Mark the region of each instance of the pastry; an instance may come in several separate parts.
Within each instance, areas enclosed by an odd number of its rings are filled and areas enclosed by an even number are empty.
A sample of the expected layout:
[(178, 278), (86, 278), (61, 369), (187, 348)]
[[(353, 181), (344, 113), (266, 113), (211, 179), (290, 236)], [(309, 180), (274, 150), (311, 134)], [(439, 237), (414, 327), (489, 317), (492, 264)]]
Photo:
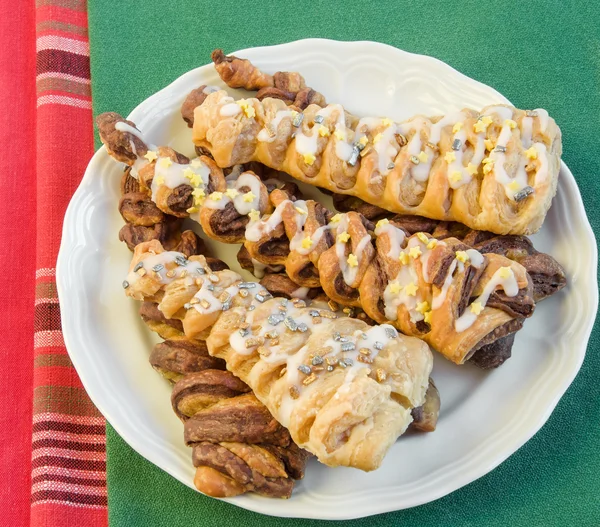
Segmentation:
[(330, 104), (323, 108), (316, 104), (310, 105), (302, 112), (278, 99), (243, 99), (236, 101), (223, 90), (211, 93), (194, 111), (193, 142), (211, 154), (220, 167), (256, 161), (285, 172), (299, 180), (341, 194), (351, 195), (396, 213), (419, 215), (439, 220), (460, 222), (473, 229), (486, 230), (500, 234), (528, 234), (539, 230), (556, 190), (562, 147), (560, 129), (545, 110), (524, 111), (505, 105), (488, 106), (479, 112), (469, 109), (434, 117), (417, 116), (398, 124), (387, 118), (358, 118), (348, 114), (340, 104)]
[[(530, 280), (525, 269), (518, 263), (498, 254), (483, 255), (456, 239), (438, 240), (422, 232), (408, 238), (402, 229), (392, 223), (376, 228), (356, 212), (335, 216), (316, 201), (296, 200), (281, 188), (270, 193), (259, 177), (249, 171), (226, 182), (220, 170), (200, 156), (196, 170), (207, 170), (205, 180), (199, 180), (196, 189), (188, 184), (189, 194), (199, 196), (188, 211), (202, 226), (208, 236), (227, 243), (243, 243), (252, 259), (267, 265), (284, 265), (287, 275), (300, 286), (312, 288), (322, 286), (327, 296), (342, 305), (362, 307), (368, 316), (379, 323), (391, 322), (403, 332), (423, 339), (455, 363), (462, 364), (480, 350), (520, 329), (524, 319), (532, 314), (534, 306)], [(149, 177), (154, 195), (170, 183), (162, 174), (164, 156), (144, 162), (138, 156), (141, 183), (146, 185)], [(178, 182), (178, 171), (185, 173), (192, 164), (172, 164), (168, 173)], [(102, 141), (111, 140), (110, 126), (107, 134), (99, 116)], [(204, 190), (207, 184), (219, 189), (209, 194)], [(142, 134), (134, 128), (138, 140)], [(497, 366), (499, 362), (483, 361)], [(111, 115), (112, 129), (115, 118)]]
[(307, 305), (304, 300), (274, 298), (261, 286), (252, 282), (242, 282), (240, 276), (228, 270), (212, 272), (201, 255), (185, 258), (184, 254), (166, 251), (154, 240), (136, 246), (128, 276), (123, 284), (127, 295), (142, 301), (157, 301), (159, 310), (167, 317), (180, 319), (186, 338), (195, 339), (208, 334), (206, 340), (209, 353), (226, 361), (228, 369), (252, 388), (256, 396), (288, 431), (296, 444), (314, 454), (324, 463), (331, 466), (349, 466), (371, 471), (379, 466), (387, 450), (412, 421), (412, 410), (424, 404), (432, 363), (431, 351), (422, 341), (401, 335), (388, 325), (370, 327), (365, 322), (341, 316), (324, 307)]

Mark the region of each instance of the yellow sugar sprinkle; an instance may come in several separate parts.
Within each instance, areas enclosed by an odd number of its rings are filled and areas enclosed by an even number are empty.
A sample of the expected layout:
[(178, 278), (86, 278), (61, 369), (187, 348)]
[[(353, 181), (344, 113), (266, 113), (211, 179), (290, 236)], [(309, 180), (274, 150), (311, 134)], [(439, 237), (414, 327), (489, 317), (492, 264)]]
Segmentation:
[(156, 151), (149, 150), (144, 156), (149, 162), (155, 161), (156, 160), (158, 156)]
[(424, 322), (428, 324), (431, 324), (432, 311), (431, 310), (424, 313)]
[(249, 191), (243, 195), (243, 201), (247, 203), (250, 203), (254, 201), (256, 197), (256, 196), (253, 192)]
[(489, 164), (485, 164), (483, 170), (484, 174), (489, 174), (493, 169), (493, 163), (487, 163)]
[(456, 183), (460, 182), (463, 178), (462, 173), (459, 171), (452, 171), (452, 172), (449, 177), (449, 179), (452, 183)]
[(173, 163), (171, 159), (167, 157), (163, 158), (160, 158), (159, 162), (162, 168), (169, 168)]
[(537, 150), (532, 146), (524, 152), (527, 158), (531, 160), (533, 160), (537, 159), (538, 155)]
[(470, 163), (468, 163), (467, 168), (466, 166), (467, 172), (471, 175), (475, 175), (477, 172), (477, 168), (474, 164)]
[(493, 119), (489, 116), (483, 116), (481, 120), (486, 126), (486, 127), (490, 125), (493, 121)]
[(320, 125), (318, 131), (319, 135), (322, 137), (326, 137), (330, 136), (330, 132), (327, 126)]
[(196, 174), (195, 173), (192, 169), (188, 167), (189, 168), (184, 169), (183, 174), (184, 177), (191, 180)]
[(430, 307), (428, 302), (427, 301), (423, 301), (423, 302), (418, 303), (416, 307), (416, 311), (422, 314), (424, 314), (429, 311), (430, 311)]
[(452, 132), (455, 134), (459, 132), (462, 128), (463, 126), (463, 122), (457, 122), (453, 127)]
[(251, 210), (248, 215), (251, 221), (256, 221), (259, 219), (260, 215), (259, 211), (255, 209), (251, 209)]
[(473, 125), (473, 129), (475, 133), (480, 133), (486, 131), (487, 127), (488, 126), (482, 122), (484, 121), (478, 121)]
[(345, 243), (350, 239), (350, 235), (346, 232), (345, 231), (341, 233), (337, 236), (337, 238), (338, 242)]
[(330, 219), (330, 223), (331, 223), (335, 224), (340, 222), (343, 216), (342, 214), (338, 213), (337, 213)]
[(198, 207), (192, 207), (187, 209), (187, 213), (191, 214), (196, 213), (199, 211)]
[(416, 234), (417, 238), (423, 243), (426, 244), (429, 242), (429, 238), (422, 232), (420, 232)]
[(315, 155), (311, 153), (304, 153), (303, 156), (304, 162), (308, 165), (313, 165), (313, 164), (316, 159)]
[(512, 119), (508, 119), (504, 121), (504, 124), (510, 128), (510, 129), (514, 129), (517, 127), (517, 123), (513, 120)]
[(295, 206), (295, 210), (300, 214), (303, 215), (307, 215), (307, 211), (301, 207)]
[(455, 255), (457, 260), (463, 263), (465, 263), (469, 260), (469, 256), (467, 252), (466, 251), (462, 251), (458, 250), (460, 251), (456, 251)]
[(484, 143), (486, 150), (491, 151), (494, 149), (494, 145), (492, 141), (490, 139), (486, 139), (485, 138)]
[(164, 178), (165, 177), (159, 176), (154, 179), (156, 184), (157, 185), (159, 186), (164, 184), (165, 181)]
[(394, 121), (392, 119), (388, 118), (383, 118), (381, 122), (383, 126), (388, 127), (393, 125), (394, 123)]
[(350, 267), (354, 267), (358, 266), (358, 261), (357, 257), (354, 254), (350, 253), (347, 259), (347, 262)]
[(504, 279), (506, 279), (512, 276), (513, 276), (513, 272), (511, 268), (509, 267), (500, 267), (499, 272), (499, 276)]
[(346, 133), (340, 130), (336, 130), (334, 133), (335, 137), (339, 140), (341, 141), (345, 141), (346, 139)]
[(455, 161), (456, 160), (456, 156), (454, 152), (447, 152), (444, 157), (444, 158), (447, 163), (451, 163)]
[(358, 140), (358, 142), (359, 144), (364, 147), (368, 143), (368, 139), (365, 135)]
[(416, 296), (418, 289), (417, 285), (413, 282), (410, 282), (409, 284), (404, 287), (404, 289), (405, 293), (409, 296)]
[(191, 166), (194, 167), (199, 167), (203, 165), (202, 161), (198, 158), (194, 158), (190, 163)]
[(382, 138), (383, 137), (381, 133), (379, 133), (374, 136), (373, 141), (374, 144), (378, 143)]
[(232, 199), (236, 198), (239, 194), (239, 192), (237, 189), (233, 188), (230, 188), (225, 191), (226, 196), (227, 196)]
[(385, 225), (389, 224), (389, 220), (386, 218), (379, 220), (376, 224), (376, 228), (379, 228), (384, 226)]
[(402, 251), (401, 251), (399, 255), (399, 261), (404, 265), (406, 265), (408, 262), (408, 256), (406, 252)]
[(484, 308), (482, 304), (479, 302), (473, 302), (470, 307), (470, 311), (476, 315), (478, 315), (482, 312)]
[(309, 237), (305, 237), (302, 241), (302, 248), (307, 249), (309, 249), (313, 244), (313, 240)]
[(237, 103), (244, 112), (244, 113), (248, 118), (252, 118), (254, 117), (256, 113), (254, 107), (247, 102), (246, 100), (239, 100), (241, 101), (237, 101)]
[(508, 185), (508, 187), (509, 189), (514, 192), (518, 192), (521, 188), (521, 186), (518, 181), (514, 180)]
[(393, 294), (398, 294), (402, 290), (402, 286), (397, 282), (391, 282), (389, 288), (390, 286), (390, 292)]
[(421, 251), (420, 247), (416, 246), (411, 248), (410, 247), (409, 253), (410, 257), (414, 258), (415, 259), (422, 255), (422, 251)]
[(433, 239), (430, 239), (427, 245), (427, 249), (433, 249), (437, 246), (438, 242), (436, 239), (432, 238)]
[(222, 199), (223, 195), (223, 193), (221, 192), (214, 192), (209, 195), (210, 199), (214, 201), (218, 201)]
[(199, 205), (203, 202), (205, 197), (205, 193), (203, 189), (197, 188), (195, 188), (192, 192), (192, 194), (194, 198), (194, 203), (195, 205)]
[(495, 161), (491, 158), (489, 157), (485, 157), (482, 162), (485, 166), (485, 164), (493, 163)]
[(425, 163), (427, 162), (429, 157), (427, 153), (423, 151), (422, 151), (418, 154), (417, 158), (418, 158), (420, 162)]

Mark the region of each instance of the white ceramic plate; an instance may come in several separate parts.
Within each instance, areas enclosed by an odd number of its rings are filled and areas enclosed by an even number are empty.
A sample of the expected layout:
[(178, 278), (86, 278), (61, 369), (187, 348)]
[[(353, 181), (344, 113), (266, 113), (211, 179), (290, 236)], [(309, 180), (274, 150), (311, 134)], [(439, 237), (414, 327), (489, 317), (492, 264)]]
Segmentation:
[[(497, 371), (485, 372), (469, 366), (458, 367), (436, 356), (433, 375), (442, 395), (442, 408), (438, 429), (432, 434), (407, 434), (394, 445), (380, 470), (368, 474), (348, 468), (330, 469), (311, 461), (304, 480), (299, 482), (291, 499), (284, 501), (249, 495), (227, 500), (239, 506), (270, 515), (327, 519), (355, 518), (415, 506), (437, 499), (486, 474), (522, 446), (543, 425), (580, 368), (597, 308), (596, 244), (572, 173), (562, 164), (558, 193), (541, 232), (533, 236), (536, 247), (555, 256), (567, 268), (569, 287), (541, 304), (516, 338), (512, 358)], [(132, 255), (116, 236), (123, 223), (117, 208), (122, 167), (110, 159), (103, 147), (95, 154), (67, 211), (57, 273), (64, 337), (73, 362), (91, 398), (115, 429), (137, 452), (191, 488), (193, 475), (190, 450), (183, 445), (183, 427), (170, 408), (170, 387), (146, 362), (154, 339), (138, 318), (137, 303), (125, 298), (121, 285)], [(307, 83), (358, 115), (386, 115), (399, 121), (417, 113), (432, 114), (508, 101), (501, 94), (430, 57), (411, 54), (374, 42), (341, 42), (312, 39), (272, 47), (256, 48), (237, 52), (267, 71), (292, 70), (302, 71)], [(129, 116), (154, 144), (168, 144), (187, 154), (192, 154), (191, 133), (180, 118), (179, 107), (187, 93), (200, 84), (221, 84), (211, 64), (191, 71), (139, 105)], [(238, 270), (234, 247), (210, 243), (216, 254)]]

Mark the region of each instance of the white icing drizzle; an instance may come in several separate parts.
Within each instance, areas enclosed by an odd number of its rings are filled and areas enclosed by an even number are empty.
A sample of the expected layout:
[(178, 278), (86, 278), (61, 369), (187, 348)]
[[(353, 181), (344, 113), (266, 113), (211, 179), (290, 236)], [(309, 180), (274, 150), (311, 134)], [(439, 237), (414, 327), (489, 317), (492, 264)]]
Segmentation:
[(533, 117), (526, 117), (528, 116), (522, 118), (521, 129), (522, 127), (521, 138), (522, 142), (525, 149), (530, 147), (532, 143), (533, 131)]
[[(415, 322), (423, 319), (423, 315), (415, 310), (418, 301), (420, 301), (420, 296), (407, 294), (405, 287), (411, 283), (418, 284), (418, 276), (412, 265), (402, 265), (396, 277), (387, 284), (383, 297), (385, 307), (384, 311), (387, 319), (393, 321), (397, 320), (397, 312), (399, 306), (404, 305), (410, 313), (411, 320)], [(393, 292), (394, 286), (400, 286), (400, 292)]]
[(310, 288), (306, 287), (299, 287), (291, 293), (291, 297), (293, 298), (306, 299), (309, 292), (310, 292)]
[(245, 236), (246, 240), (253, 242), (257, 242), (264, 236), (268, 236), (282, 221), (282, 214), (284, 209), (288, 203), (293, 203), (289, 200), (284, 200), (277, 206), (271, 215), (266, 215), (255, 221), (250, 221), (246, 227)]
[[(509, 269), (508, 278), (502, 278), (502, 268), (499, 268), (494, 274), (484, 288), (480, 296), (476, 298), (472, 304), (478, 303), (485, 307), (490, 296), (498, 286), (502, 288), (507, 296), (512, 297), (516, 296), (519, 291), (518, 283), (513, 271)], [(471, 327), (477, 318), (477, 315), (468, 307), (463, 314), (455, 322), (455, 331), (462, 332)]]
[(219, 91), (220, 88), (216, 86), (212, 85), (208, 85), (204, 87), (203, 92), (206, 95), (208, 95), (217, 91)]
[(405, 232), (401, 229), (390, 223), (378, 222), (374, 234), (378, 237), (384, 235), (388, 236), (390, 243), (390, 248), (387, 254), (387, 256), (394, 260), (398, 259), (402, 247), (406, 237)]
[[(260, 195), (262, 186), (260, 180), (252, 173), (248, 172), (244, 172), (236, 179), (232, 179), (227, 181), (228, 190), (232, 189), (238, 192), (233, 198), (222, 191), (220, 199), (214, 199), (214, 195), (209, 196), (204, 202), (204, 206), (211, 209), (224, 209), (228, 203), (232, 202), (237, 212), (241, 215), (248, 215), (250, 211), (259, 209)], [(244, 193), (239, 190), (247, 186), (250, 190)]]
[(350, 239), (346, 242), (341, 241), (337, 235), (344, 233), (348, 227), (348, 220), (346, 215), (344, 214), (337, 225), (337, 228), (335, 246), (339, 264), (345, 283), (350, 286), (355, 282), (357, 273), (360, 265), (362, 254), (366, 246), (372, 241), (371, 237), (367, 234), (361, 239), (357, 245), (354, 253), (353, 253), (357, 260), (357, 265), (353, 266), (348, 263), (348, 256), (345, 255), (346, 243), (350, 243)]
[(442, 287), (438, 294), (433, 296), (432, 301), (432, 310), (440, 308), (443, 304), (447, 295), (448, 290), (451, 284), (453, 279), (453, 275), (458, 263), (460, 263), (455, 258), (448, 270), (448, 272)]
[[(423, 151), (427, 152), (428, 158), (426, 162), (420, 162), (416, 165), (411, 162), (409, 165), (412, 178), (416, 181), (421, 183), (428, 180), (433, 160), (433, 150), (427, 146), (423, 149), (423, 142), (422, 133), (427, 131), (432, 124), (428, 119), (421, 117), (416, 117), (408, 121), (398, 125), (398, 131), (406, 137), (410, 131), (415, 131), (406, 145), (408, 156), (418, 156)], [(435, 145), (438, 144), (428, 141)]]
[(533, 146), (537, 153), (538, 166), (537, 166), (534, 183), (536, 186), (547, 180), (548, 176), (548, 164), (547, 149), (545, 144), (541, 143), (535, 143)]
[(545, 133), (547, 129), (549, 120), (549, 116), (548, 112), (544, 109), (540, 108), (538, 108), (533, 111), (537, 113), (538, 120), (539, 118), (540, 128), (540, 132)]
[(233, 117), (237, 115), (242, 112), (241, 107), (230, 97), (224, 97), (221, 101), (222, 105), (220, 108), (219, 112), (222, 117)]
[(280, 272), (284, 270), (284, 266), (280, 265), (268, 265), (258, 261), (251, 257), (251, 261), (253, 265), (253, 275), (260, 279), (264, 277), (267, 269), (274, 273)]
[(284, 118), (292, 118), (292, 110), (280, 110), (276, 112), (275, 117), (271, 120), (269, 124), (262, 129), (259, 133), (257, 139), (262, 142), (273, 142), (276, 136), (279, 125)]
[[(119, 131), (124, 133), (128, 133), (135, 136), (139, 139), (146, 144), (146, 141), (142, 134), (139, 130), (125, 122), (121, 121), (115, 124), (115, 129)], [(134, 151), (135, 154), (135, 148)]]
[(163, 186), (173, 189), (183, 184), (190, 185), (190, 180), (185, 174), (194, 174), (199, 175), (202, 183), (198, 186), (201, 188), (207, 185), (210, 173), (209, 167), (198, 159), (189, 164), (179, 164), (171, 161), (170, 158), (160, 157), (156, 161), (154, 171), (154, 176), (151, 184), (152, 196), (152, 200), (156, 202), (158, 189)]
[[(190, 261), (181, 253), (173, 251), (166, 251), (148, 257), (141, 261), (142, 265), (139, 267), (144, 269), (146, 273), (156, 273), (154, 274), (161, 284), (168, 284), (180, 277), (184, 270), (192, 282), (193, 280), (192, 276), (198, 277), (205, 274), (205, 268), (197, 261)], [(139, 273), (132, 270), (127, 276), (126, 281), (131, 285), (135, 284), (142, 276)], [(186, 264), (173, 267), (174, 272), (170, 278), (166, 274), (168, 270), (166, 266), (176, 261), (178, 257), (182, 258), (181, 262)], [(152, 270), (157, 268), (157, 271)]]

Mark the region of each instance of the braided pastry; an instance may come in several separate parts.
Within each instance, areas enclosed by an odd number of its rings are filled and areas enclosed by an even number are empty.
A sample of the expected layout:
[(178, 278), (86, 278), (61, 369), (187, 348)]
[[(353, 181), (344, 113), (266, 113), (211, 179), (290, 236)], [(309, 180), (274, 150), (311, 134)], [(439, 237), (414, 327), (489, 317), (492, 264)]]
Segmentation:
[(157, 241), (137, 245), (124, 287), (127, 295), (142, 301), (157, 301), (159, 310), (168, 318), (180, 319), (186, 338), (195, 339), (209, 331), (207, 344), (210, 355), (225, 359), (228, 368), (253, 389), (256, 396), (282, 425), (287, 427), (295, 443), (316, 455), (324, 463), (332, 466), (343, 465), (369, 470), (377, 468), (389, 447), (412, 421), (411, 410), (423, 406), (432, 364), (430, 349), (421, 341), (400, 335), (390, 326), (369, 326), (358, 319), (342, 318), (328, 309), (307, 306), (303, 300), (276, 299), (256, 283), (241, 282), (239, 275), (228, 270), (213, 273), (202, 256), (193, 256), (188, 259), (181, 253), (166, 252)]
[(235, 101), (223, 90), (211, 93), (194, 111), (193, 141), (196, 145), (211, 153), (218, 165), (223, 167), (254, 161), (288, 173), (298, 180), (342, 194), (352, 195), (396, 213), (414, 214), (441, 220), (462, 222), (472, 228), (487, 230), (501, 234), (525, 234), (537, 231), (542, 223), (556, 190), (562, 148), (560, 130), (545, 110), (525, 111), (502, 105), (488, 106), (479, 113), (468, 109), (441, 117), (418, 116), (399, 124), (390, 119), (368, 118), (359, 119), (347, 113), (340, 104), (331, 104), (325, 107), (310, 105), (302, 113), (290, 108), (281, 100), (269, 98), (262, 100), (252, 98)]
[[(500, 255), (483, 255), (455, 239), (439, 241), (422, 232), (409, 237), (391, 222), (374, 230), (376, 241), (371, 240), (372, 224), (355, 212), (335, 216), (316, 201), (291, 200), (287, 192), (276, 188), (270, 194), (260, 178), (248, 171), (228, 183), (219, 168), (209, 159), (201, 156), (196, 167), (206, 172), (205, 184), (219, 190), (207, 194), (201, 184), (196, 188), (187, 185), (190, 194), (199, 196), (187, 211), (200, 222), (208, 236), (229, 243), (244, 243), (251, 258), (268, 265), (284, 264), (289, 277), (298, 284), (309, 288), (321, 286), (330, 299), (347, 306), (361, 306), (369, 317), (380, 323), (390, 321), (403, 332), (423, 339), (453, 362), (461, 364), (478, 350), (520, 329), (524, 318), (532, 314), (534, 306), (529, 278), (521, 265)], [(170, 169), (175, 184), (166, 178), (158, 184), (156, 172), (165, 158), (159, 157), (141, 165), (140, 172), (151, 178), (152, 193), (169, 193), (180, 177), (174, 167), (184, 174), (190, 165), (174, 164)], [(164, 201), (156, 204), (163, 211)], [(137, 139), (142, 135), (134, 128)]]

